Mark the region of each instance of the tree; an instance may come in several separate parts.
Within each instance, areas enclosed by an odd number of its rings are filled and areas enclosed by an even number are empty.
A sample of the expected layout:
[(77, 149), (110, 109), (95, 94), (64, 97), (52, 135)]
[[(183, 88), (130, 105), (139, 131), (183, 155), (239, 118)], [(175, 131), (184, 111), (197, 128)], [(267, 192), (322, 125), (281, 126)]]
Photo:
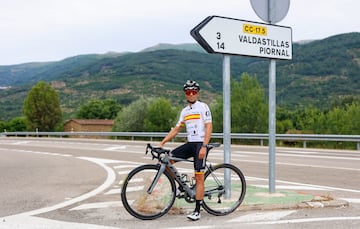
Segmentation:
[(36, 130), (41, 131), (55, 131), (56, 129), (61, 127), (62, 121), (62, 114), (59, 102), (59, 96), (57, 92), (48, 84), (42, 81), (40, 81), (37, 85), (33, 86), (29, 93), (24, 102), (23, 112), (26, 121), (27, 129), (32, 131)]
[(123, 132), (138, 131), (143, 131), (144, 129), (144, 122), (146, 115), (148, 105), (150, 101), (148, 99), (140, 98), (126, 107), (120, 111), (115, 119), (113, 129), (113, 131)]
[(24, 117), (16, 117), (12, 119), (7, 123), (6, 131), (7, 130), (9, 132), (21, 131), (25, 131), (26, 129), (26, 123)]
[(145, 131), (157, 131), (164, 132), (169, 131), (176, 121), (177, 109), (173, 107), (170, 101), (164, 98), (160, 98), (153, 101), (149, 104), (144, 122)]
[[(268, 126), (268, 111), (263, 88), (260, 85), (255, 76), (253, 77), (244, 72), (241, 77), (241, 82), (231, 79), (231, 131), (235, 133), (263, 133), (267, 132)], [(222, 111), (223, 105), (222, 98), (217, 99), (217, 105), (214, 106), (212, 111), (215, 125), (217, 123), (222, 123)], [(222, 126), (217, 125), (213, 130), (222, 132)]]
[(80, 107), (79, 111), (77, 113), (77, 118), (86, 119), (114, 119), (117, 115), (117, 113), (122, 109), (121, 105), (117, 103), (114, 99), (110, 99), (102, 100), (95, 99), (88, 102)]
[(354, 102), (355, 103), (349, 104), (351, 105), (346, 105), (344, 109), (338, 108), (337, 107), (331, 110), (326, 116), (326, 123), (327, 133), (332, 134), (350, 134), (355, 135), (359, 133), (360, 131), (360, 105)]

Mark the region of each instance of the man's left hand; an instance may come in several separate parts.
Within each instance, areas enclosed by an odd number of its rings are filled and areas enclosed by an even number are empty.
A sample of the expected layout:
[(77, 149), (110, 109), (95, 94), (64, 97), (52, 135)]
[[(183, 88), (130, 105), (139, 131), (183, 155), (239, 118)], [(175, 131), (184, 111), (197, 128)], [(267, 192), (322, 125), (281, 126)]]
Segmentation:
[(206, 155), (206, 149), (207, 151), (206, 147), (201, 147), (200, 151), (199, 152), (199, 159), (203, 159)]

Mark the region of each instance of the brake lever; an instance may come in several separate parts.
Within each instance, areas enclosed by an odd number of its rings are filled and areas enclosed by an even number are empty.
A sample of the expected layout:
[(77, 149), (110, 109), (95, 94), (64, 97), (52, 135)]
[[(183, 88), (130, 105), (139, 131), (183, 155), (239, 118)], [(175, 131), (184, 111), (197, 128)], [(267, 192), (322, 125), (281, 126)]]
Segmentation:
[(148, 143), (146, 149), (145, 155), (147, 155), (150, 149), (151, 152), (152, 150), (152, 145), (151, 147), (150, 143)]

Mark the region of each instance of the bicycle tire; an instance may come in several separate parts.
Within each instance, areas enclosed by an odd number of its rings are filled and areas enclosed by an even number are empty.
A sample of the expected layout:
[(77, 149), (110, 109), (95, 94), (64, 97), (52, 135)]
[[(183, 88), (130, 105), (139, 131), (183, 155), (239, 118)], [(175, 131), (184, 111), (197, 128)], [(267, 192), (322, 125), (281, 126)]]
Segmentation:
[[(220, 216), (226, 215), (231, 213), (237, 209), (240, 205), (245, 197), (246, 191), (246, 183), (245, 178), (243, 174), (240, 169), (231, 164), (221, 164), (211, 167), (206, 171), (204, 179), (204, 188), (206, 195), (203, 200), (203, 208), (209, 213), (213, 215)], [(231, 177), (230, 182), (226, 182), (224, 178), (228, 178)], [(231, 186), (225, 185), (230, 183)], [(225, 172), (229, 175), (225, 176)], [(212, 195), (207, 193), (212, 192)], [(226, 188), (230, 187), (230, 189)]]
[(143, 165), (133, 169), (125, 179), (122, 186), (121, 193), (121, 199), (124, 207), (131, 215), (139, 219), (146, 220), (150, 220), (158, 218), (162, 216), (168, 212), (174, 203), (176, 186), (174, 180), (166, 170), (163, 173), (151, 194), (148, 194), (147, 191), (160, 168), (160, 164), (149, 164), (147, 165)]

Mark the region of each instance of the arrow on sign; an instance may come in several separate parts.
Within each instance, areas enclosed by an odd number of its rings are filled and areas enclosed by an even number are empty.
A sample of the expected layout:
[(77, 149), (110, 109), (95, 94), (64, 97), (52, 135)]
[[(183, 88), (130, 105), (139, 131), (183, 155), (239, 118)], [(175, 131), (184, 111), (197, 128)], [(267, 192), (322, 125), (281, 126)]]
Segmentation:
[(191, 30), (191, 35), (208, 53), (218, 53), (236, 55), (240, 55), (260, 57), (275, 59), (292, 59), (292, 31), (290, 27), (278, 26), (267, 24), (236, 19), (217, 16), (209, 16), (201, 22), (201, 23)]

